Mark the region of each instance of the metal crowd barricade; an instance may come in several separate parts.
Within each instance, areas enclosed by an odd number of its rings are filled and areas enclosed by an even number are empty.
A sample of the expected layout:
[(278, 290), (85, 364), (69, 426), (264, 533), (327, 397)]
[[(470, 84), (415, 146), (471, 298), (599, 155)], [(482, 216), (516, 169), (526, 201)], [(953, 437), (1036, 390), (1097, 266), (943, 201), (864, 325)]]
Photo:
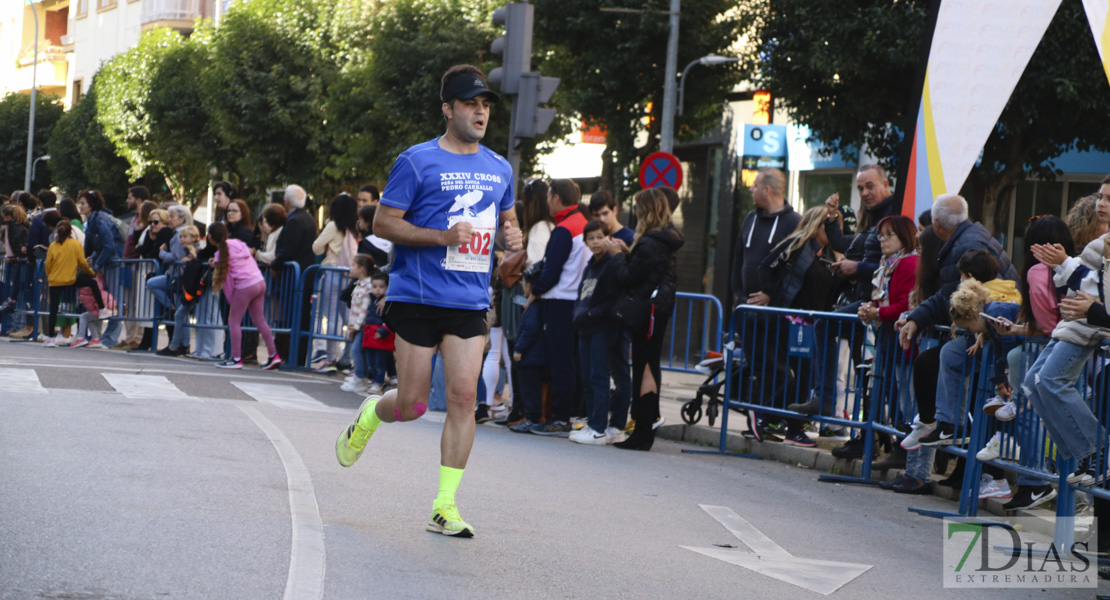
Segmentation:
[[(302, 333), (299, 328), (302, 294), (301, 289), (302, 278), (299, 264), (290, 262), (284, 265), (280, 276), (275, 277), (268, 265), (262, 264), (260, 268), (266, 285), (265, 318), (274, 334), (285, 333), (290, 335), (290, 365), (294, 364), (297, 340)], [(229, 328), (226, 322), (225, 312), (221, 309), (222, 292), (209, 288), (191, 308), (186, 326), (194, 330), (221, 330), (225, 332), (225, 353), (230, 352)], [(156, 323), (173, 324), (173, 307), (165, 307), (166, 313), (155, 316)], [(247, 312), (241, 328), (242, 332), (258, 330)], [(154, 308), (156, 302), (149, 292), (152, 312), (158, 312)], [(180, 295), (174, 290), (170, 295), (176, 302)], [(157, 336), (152, 344), (157, 347)], [(173, 287), (181, 286), (179, 281)]]
[(660, 368), (667, 370), (690, 373), (699, 373), (694, 367), (705, 358), (708, 351), (721, 352), (721, 332), (723, 325), (723, 311), (720, 301), (713, 295), (678, 292), (676, 296), (675, 305), (667, 335), (670, 339), (668, 344), (665, 340), (664, 347), (669, 349)]
[[(733, 312), (730, 318), (724, 364), (731, 365), (725, 383), (719, 449), (713, 453), (728, 454), (727, 441), (730, 408), (746, 413), (750, 422), (756, 419), (801, 419), (839, 427), (862, 428), (870, 436), (871, 423), (864, 414), (864, 398), (858, 383), (854, 387), (837, 381), (842, 375), (839, 340), (847, 340), (850, 349), (862, 344), (864, 332), (855, 314), (807, 311), (740, 305)], [(805, 404), (812, 399), (818, 406), (815, 416), (808, 416), (789, 409), (790, 404)], [(822, 384), (832, 381), (832, 388), (826, 395), (821, 392)], [(869, 442), (864, 454), (871, 452)]]
[(155, 298), (144, 284), (149, 277), (160, 274), (160, 261), (153, 259), (124, 259), (111, 262), (105, 276), (106, 291), (115, 299), (115, 314), (110, 320), (126, 322), (149, 322), (156, 330), (158, 317)]
[(351, 280), (348, 267), (314, 265), (306, 269), (302, 277), (302, 282), (311, 282), (312, 295), (310, 313), (311, 317), (308, 332), (308, 350), (304, 366), (310, 367), (315, 340), (325, 340), (330, 344), (338, 344), (345, 341), (344, 328), (348, 320), (348, 309), (340, 299), (341, 293)]

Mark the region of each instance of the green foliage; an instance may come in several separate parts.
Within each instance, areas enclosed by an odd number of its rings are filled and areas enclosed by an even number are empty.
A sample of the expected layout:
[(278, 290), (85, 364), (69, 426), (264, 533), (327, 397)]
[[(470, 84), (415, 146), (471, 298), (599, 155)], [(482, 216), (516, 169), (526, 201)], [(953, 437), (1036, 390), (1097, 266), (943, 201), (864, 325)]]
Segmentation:
[[(31, 104), (29, 94), (11, 93), (0, 99), (0, 193), (9, 194), (15, 190), (23, 189), (26, 171), (27, 138)], [(64, 112), (59, 97), (38, 93), (36, 97), (36, 116), (34, 130), (33, 159), (48, 154), (47, 145), (50, 134)], [(38, 165), (30, 191), (34, 192), (49, 185), (50, 177), (48, 161), (41, 161)]]
[[(444, 72), (454, 64), (473, 64), (487, 73), (499, 63), (498, 57), (490, 55), (489, 48), (495, 36), (490, 17), (492, 10), (504, 4), (491, 0), (479, 2), (452, 0), (398, 0), (387, 5), (377, 16), (366, 55), (344, 69), (329, 97), (328, 110), (329, 129), (336, 139), (335, 151), (328, 173), (337, 179), (356, 183), (361, 180), (384, 182), (397, 156), (410, 146), (441, 135), (446, 130), (439, 99), (440, 80)], [(509, 122), (508, 105), (501, 103), (494, 106), (487, 136), (482, 143), (503, 155), (507, 151)]]
[(222, 147), (233, 159), (223, 165), (226, 169), (238, 173), (247, 187), (255, 188), (296, 182), (310, 189), (320, 184), (323, 168), (321, 157), (326, 156), (330, 145), (326, 133), (323, 106), (327, 87), (336, 78), (337, 66), (326, 59), (314, 44), (316, 24), (299, 18), (271, 18), (250, 10), (242, 9), (228, 12), (214, 36), (211, 46), (211, 61), (201, 78), (208, 108)]
[(211, 166), (218, 155), (216, 140), (198, 83), (208, 63), (207, 46), (210, 38), (203, 29), (187, 40), (171, 29), (163, 28), (144, 32), (136, 46), (112, 59), (102, 67), (99, 76), (100, 92), (97, 98), (97, 117), (108, 137), (131, 166), (129, 173), (134, 179), (149, 171), (161, 172), (176, 199), (194, 206), (207, 186)]
[[(895, 165), (901, 136), (888, 126), (907, 127), (907, 110), (919, 97), (917, 71), (926, 22), (928, 0), (901, 1), (865, 0), (825, 3), (802, 0), (776, 0), (773, 12), (762, 4), (748, 4), (746, 17), (757, 23), (759, 33), (750, 52), (759, 58), (759, 81), (778, 96), (794, 121), (808, 124), (815, 138), (853, 160), (861, 142), (886, 165)], [(1064, 0), (1037, 48), (986, 143), (980, 165), (973, 169), (963, 191), (971, 204), (973, 217), (981, 216), (989, 228), (999, 225), (1005, 215), (995, 205), (1005, 190), (1028, 175), (1052, 180), (1058, 174), (1051, 160), (1070, 149), (1110, 151), (1110, 125), (1105, 118), (1105, 101), (1110, 89), (1080, 0)]]
[(82, 189), (93, 188), (99, 190), (114, 209), (121, 207), (126, 196), (129, 182), (126, 173), (129, 167), (128, 162), (116, 154), (115, 147), (105, 135), (102, 125), (96, 120), (97, 84), (95, 78), (88, 92), (82, 99), (60, 118), (51, 134), (47, 149), (52, 158), (50, 162), (52, 183), (62, 189), (64, 193), (72, 197)]
[(833, 3), (798, 0), (778, 0), (772, 7), (764, 2), (744, 4), (745, 17), (759, 27), (747, 54), (758, 61), (757, 81), (770, 90), (795, 122), (807, 124), (814, 136), (828, 148), (840, 152), (847, 161), (856, 161), (862, 141), (887, 167), (893, 166), (902, 137), (888, 126), (904, 127), (917, 78), (919, 55), (930, 0), (904, 0), (898, 3), (881, 0), (849, 0)]
[[(583, 118), (588, 125), (601, 124), (607, 131), (607, 155), (616, 171), (609, 170), (602, 185), (613, 189), (621, 184), (614, 175), (635, 173), (641, 158), (658, 149), (669, 26), (668, 15), (658, 13), (670, 9), (668, 0), (605, 2), (605, 6), (651, 11), (638, 14), (600, 12), (595, 0), (536, 0), (535, 21), (534, 68), (539, 67), (545, 74), (563, 78), (555, 98), (563, 118)], [(679, 72), (688, 62), (709, 54), (736, 55), (732, 48), (744, 29), (734, 0), (705, 0), (682, 3), (677, 68)], [(686, 88), (685, 118), (676, 118), (675, 141), (693, 141), (720, 125), (727, 93), (745, 77), (745, 64), (732, 63), (692, 69)], [(646, 145), (636, 146), (638, 136), (649, 134)]]

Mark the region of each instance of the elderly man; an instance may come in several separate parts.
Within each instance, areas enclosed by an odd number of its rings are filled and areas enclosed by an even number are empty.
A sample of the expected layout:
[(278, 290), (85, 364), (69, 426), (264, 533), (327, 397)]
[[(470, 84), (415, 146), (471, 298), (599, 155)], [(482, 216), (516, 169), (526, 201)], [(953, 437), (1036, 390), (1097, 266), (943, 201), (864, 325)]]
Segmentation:
[[(965, 336), (950, 341), (945, 335), (941, 346), (921, 352), (914, 362), (915, 379), (923, 374), (929, 379), (936, 379), (936, 415), (923, 414), (915, 421), (912, 432), (901, 442), (901, 447), (909, 451), (906, 462), (907, 472), (894, 490), (904, 493), (924, 493), (930, 486), (928, 475), (932, 459), (931, 447), (956, 443), (966, 437), (967, 431), (959, 431), (965, 419), (959, 401), (963, 387), (963, 369), (970, 341)], [(954, 194), (945, 194), (937, 198), (932, 209), (932, 227), (939, 238), (945, 242), (939, 254), (941, 286), (937, 293), (925, 300), (898, 324), (902, 346), (908, 350), (916, 334), (929, 326), (949, 324), (949, 299), (960, 283), (959, 260), (967, 251), (986, 250), (998, 261), (999, 277), (1014, 281), (1018, 279), (1017, 273), (1001, 246), (982, 225), (968, 221), (968, 207), (964, 198)]]
[[(289, 214), (276, 243), (275, 255), (270, 267), (276, 276), (281, 276), (285, 265), (289, 263), (299, 264), (302, 273), (315, 263), (315, 256), (312, 250), (312, 244), (317, 235), (316, 220), (304, 209), (307, 195), (305, 191), (300, 185), (290, 185), (284, 191), (284, 205)], [(300, 326), (302, 333), (306, 333), (311, 325), (311, 282), (306, 282), (306, 288), (302, 297)], [(289, 334), (278, 334), (275, 338), (280, 355), (289, 357)], [(302, 335), (297, 356), (300, 360), (304, 358), (308, 349), (306, 335)]]

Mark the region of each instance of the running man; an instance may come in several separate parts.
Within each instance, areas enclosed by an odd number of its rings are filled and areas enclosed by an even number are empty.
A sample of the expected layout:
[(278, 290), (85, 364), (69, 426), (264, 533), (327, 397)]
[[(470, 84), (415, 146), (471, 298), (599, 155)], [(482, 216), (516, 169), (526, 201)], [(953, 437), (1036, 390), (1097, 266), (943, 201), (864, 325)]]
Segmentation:
[(348, 468), (360, 457), (366, 444), (381, 423), (416, 420), (426, 412), (432, 372), (432, 359), (438, 346), (442, 357), (447, 384), (447, 415), (441, 439), (441, 464), (439, 490), (427, 530), (451, 536), (472, 537), (475, 529), (462, 520), (455, 505), (455, 497), (475, 436), (474, 412), (485, 338), (494, 239), (502, 222), (509, 249), (520, 250), (523, 234), (516, 224), (511, 167), (505, 159), (478, 143), (486, 132), (491, 104), (498, 101), (480, 70), (468, 64), (450, 68), (442, 77), (440, 94), (447, 127), (444, 136), (409, 148), (395, 161), (374, 220), (374, 234), (395, 243), (395, 256), (382, 319), (396, 335), (397, 389), (365, 400), (354, 423), (341, 433), (335, 447), (340, 464)]

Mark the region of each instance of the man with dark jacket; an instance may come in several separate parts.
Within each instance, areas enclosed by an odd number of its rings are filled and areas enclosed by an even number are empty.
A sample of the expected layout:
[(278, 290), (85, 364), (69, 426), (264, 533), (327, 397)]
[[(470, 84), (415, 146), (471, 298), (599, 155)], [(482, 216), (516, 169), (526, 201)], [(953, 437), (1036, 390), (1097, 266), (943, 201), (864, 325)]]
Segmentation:
[(571, 429), (569, 422), (575, 394), (575, 338), (573, 324), (573, 310), (584, 268), (588, 259), (588, 253), (583, 241), (583, 231), (587, 221), (578, 208), (581, 195), (578, 186), (570, 179), (557, 179), (552, 181), (548, 197), (548, 206), (557, 224), (553, 230), (545, 251), (543, 268), (532, 288), (532, 295), (539, 299), (544, 330), (543, 339), (545, 352), (550, 359), (549, 370), (552, 382), (554, 421), (535, 425), (531, 432), (541, 435), (568, 437)]
[(926, 299), (903, 320), (896, 324), (900, 329), (900, 341), (907, 350), (917, 333), (933, 325), (947, 325), (949, 321), (949, 298), (960, 284), (959, 260), (966, 251), (978, 249), (987, 250), (999, 262), (999, 278), (1018, 282), (1019, 277), (1009, 257), (998, 242), (983, 225), (968, 221), (968, 207), (965, 199), (955, 194), (946, 194), (938, 197), (932, 208), (932, 225), (937, 236), (945, 243), (939, 254), (941, 286), (938, 292)]
[[(304, 208), (307, 196), (305, 190), (297, 185), (291, 185), (286, 188), (284, 196), (284, 204), (288, 212), (288, 217), (276, 243), (274, 259), (270, 265), (275, 275), (282, 275), (284, 267), (287, 263), (298, 263), (302, 273), (315, 263), (315, 256), (312, 250), (312, 244), (317, 234), (316, 222)], [(306, 287), (302, 297), (300, 326), (302, 334), (298, 348), (297, 360), (303, 360), (308, 352), (307, 333), (311, 325), (311, 282), (306, 279)], [(279, 355), (288, 356), (289, 334), (279, 334), (274, 338), (278, 345)]]
[(732, 287), (734, 304), (749, 303), (767, 305), (769, 298), (764, 298), (765, 294), (760, 294), (761, 286), (759, 271), (760, 266), (772, 249), (795, 230), (802, 218), (785, 200), (786, 179), (779, 169), (768, 168), (760, 170), (750, 190), (755, 208), (747, 214), (742, 224), (736, 246), (732, 277)]
[[(882, 258), (882, 254), (877, 225), (880, 220), (894, 213), (894, 199), (885, 170), (877, 164), (864, 164), (857, 173), (856, 184), (863, 208), (856, 235), (844, 235), (839, 226), (838, 194), (832, 195), (826, 202), (829, 214), (825, 222), (826, 235), (832, 248), (845, 256), (830, 266), (833, 272), (852, 279), (856, 283), (848, 291), (849, 304), (840, 308), (835, 312), (856, 315), (861, 304), (871, 299), (872, 277)], [(861, 325), (840, 320), (818, 320), (815, 324), (815, 363), (819, 380), (818, 387), (807, 402), (789, 405), (789, 409), (808, 414), (822, 413), (827, 416), (833, 414), (837, 401), (836, 381), (842, 366), (838, 364), (840, 339), (848, 339), (858, 346), (863, 341), (863, 329)]]

